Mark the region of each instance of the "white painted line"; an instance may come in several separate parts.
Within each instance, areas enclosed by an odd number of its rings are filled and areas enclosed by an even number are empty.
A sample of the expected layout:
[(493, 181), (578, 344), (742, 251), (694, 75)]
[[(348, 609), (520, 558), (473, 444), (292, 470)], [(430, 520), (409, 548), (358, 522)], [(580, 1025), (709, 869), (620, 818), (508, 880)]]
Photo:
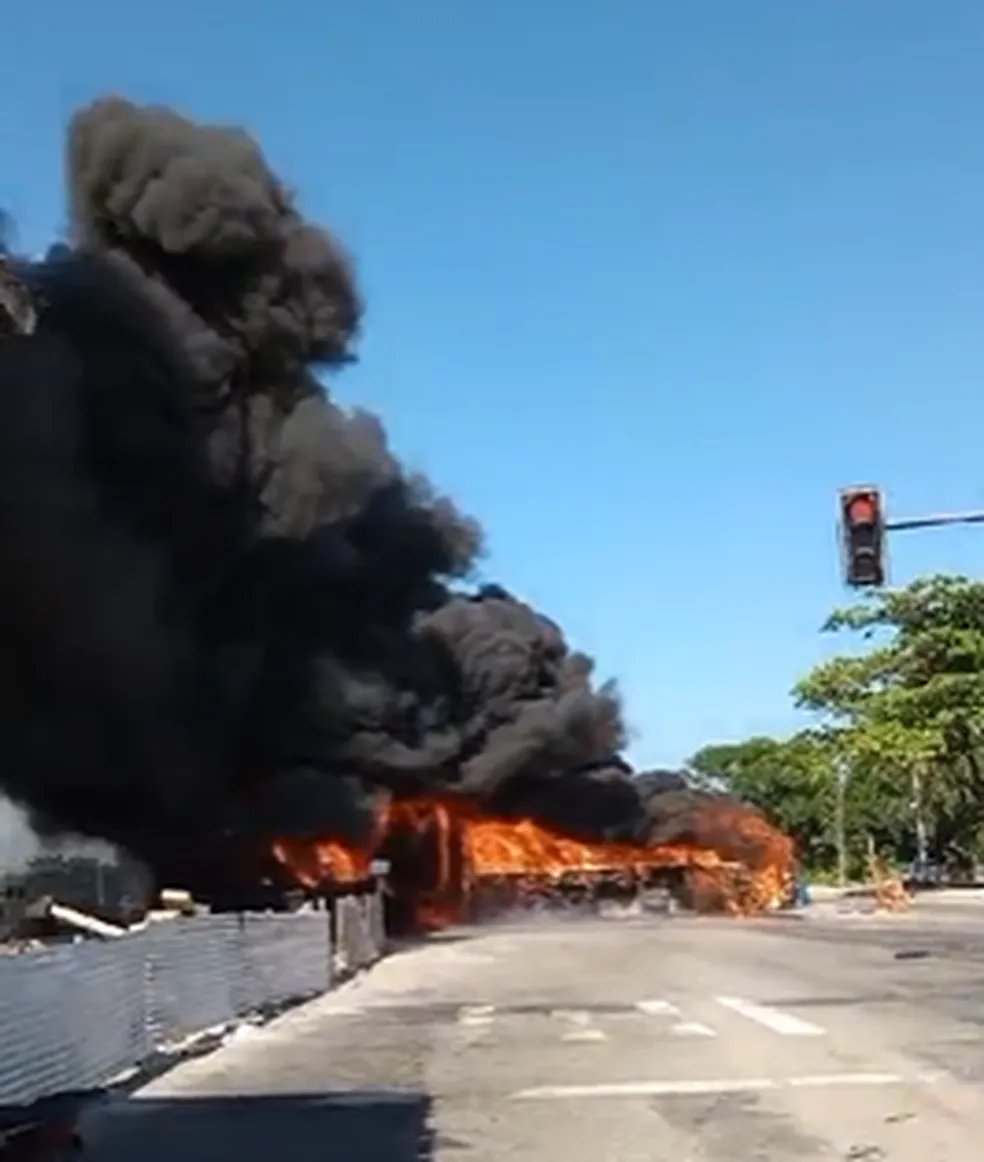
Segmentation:
[(559, 1009), (550, 1011), (551, 1017), (562, 1020), (572, 1024), (584, 1027), (590, 1025), (591, 1021), (590, 1014), (584, 1011), (576, 1010), (567, 1010)]
[(823, 1036), (826, 1031), (816, 1025), (786, 1013), (780, 1010), (735, 997), (720, 996), (716, 998), (718, 1003), (744, 1017), (760, 1024), (781, 1035), (788, 1036)]
[[(898, 1075), (886, 1073), (873, 1073), (869, 1074), (848, 1074), (810, 1075), (789, 1078), (785, 1083), (792, 1088), (813, 1088), (825, 1086), (851, 1085), (872, 1086), (897, 1084), (905, 1080)], [(924, 1076), (921, 1080), (927, 1080)]]
[(602, 1042), (608, 1039), (606, 1035), (602, 1030), (595, 1028), (583, 1028), (574, 1030), (563, 1035), (562, 1041), (567, 1042)]
[(602, 1042), (608, 1039), (605, 1033), (592, 1025), (592, 1017), (588, 1012), (581, 1010), (571, 1010), (559, 1009), (550, 1011), (550, 1016), (574, 1027), (563, 1035), (562, 1042)]
[(713, 1038), (717, 1035), (712, 1028), (698, 1022), (685, 1022), (687, 1021), (673, 1025), (670, 1031), (673, 1036), (692, 1036)]
[(495, 1010), (493, 1005), (483, 1005), (479, 1006), (467, 1006), (461, 1009), (458, 1014), (458, 1024), (471, 1027), (488, 1025), (493, 1022)]
[(642, 1000), (635, 1003), (636, 1009), (650, 1016), (665, 1015), (679, 1015), (679, 1010), (672, 1004), (664, 1000)]
[(512, 1098), (517, 1100), (604, 1097), (628, 1097), (718, 1094), (778, 1088), (779, 1083), (768, 1079), (748, 1079), (742, 1080), (711, 1079), (707, 1080), (676, 1080), (561, 1086), (548, 1086), (528, 1089), (512, 1094)]
[(782, 1079), (771, 1078), (717, 1079), (677, 1079), (589, 1085), (549, 1086), (521, 1090), (511, 1095), (514, 1100), (585, 1098), (616, 1098), (678, 1096), (695, 1096), (780, 1090), (784, 1088), (814, 1088), (854, 1086), (884, 1086), (917, 1082), (929, 1083), (936, 1079), (931, 1075), (920, 1075), (908, 1079), (898, 1074), (884, 1073), (858, 1073), (802, 1076)]

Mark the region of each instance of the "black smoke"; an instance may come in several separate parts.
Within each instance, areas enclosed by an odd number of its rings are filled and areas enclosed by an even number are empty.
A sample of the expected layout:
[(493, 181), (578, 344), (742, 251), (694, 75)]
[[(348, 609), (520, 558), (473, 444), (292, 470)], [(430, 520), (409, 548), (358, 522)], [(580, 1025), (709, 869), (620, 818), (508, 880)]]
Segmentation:
[(70, 124), (67, 153), (71, 235), (45, 262), (19, 268), (38, 312), (34, 330), (0, 338), (0, 785), (42, 828), (108, 838), (156, 862), (220, 836), (366, 834), (376, 795), (461, 790), (496, 812), (528, 813), (587, 837), (639, 838), (649, 831), (654, 797), (618, 756), (626, 738), (616, 689), (593, 683), (591, 659), (570, 650), (559, 627), (499, 587), (467, 591), (483, 548), (480, 528), (423, 479), (404, 472), (375, 417), (337, 407), (316, 375), (339, 370), (354, 357), (362, 310), (350, 261), (329, 233), (306, 222), (252, 140), (240, 131), (195, 125), (172, 112), (109, 98), (80, 111)]

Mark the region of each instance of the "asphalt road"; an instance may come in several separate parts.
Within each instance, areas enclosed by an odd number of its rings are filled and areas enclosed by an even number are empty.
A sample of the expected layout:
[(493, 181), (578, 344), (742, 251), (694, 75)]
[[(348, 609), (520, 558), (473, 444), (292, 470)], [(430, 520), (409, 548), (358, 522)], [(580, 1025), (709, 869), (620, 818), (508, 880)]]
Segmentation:
[(288, 1162), (372, 1162), (438, 1159), (442, 1162), (735, 1162), (838, 1159), (856, 1162), (976, 1162), (984, 1148), (984, 904), (924, 909), (901, 918), (868, 919), (830, 914), (749, 922), (671, 917), (521, 923), (452, 934), (392, 956), (355, 983), (174, 1070), (93, 1127), (93, 1158), (100, 1162), (279, 1159)]

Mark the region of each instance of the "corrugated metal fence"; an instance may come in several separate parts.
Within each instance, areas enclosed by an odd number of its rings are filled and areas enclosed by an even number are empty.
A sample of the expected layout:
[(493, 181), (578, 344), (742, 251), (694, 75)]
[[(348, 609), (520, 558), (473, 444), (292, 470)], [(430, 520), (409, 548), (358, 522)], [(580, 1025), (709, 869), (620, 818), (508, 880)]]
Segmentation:
[(245, 1016), (326, 991), (341, 978), (368, 965), (380, 955), (383, 945), (381, 899), (376, 895), (338, 899), (332, 912), (204, 916), (166, 921), (118, 939), (82, 942), (0, 959), (0, 1103), (22, 1102), (59, 1092), (99, 1086), (151, 1057), (155, 1052)]

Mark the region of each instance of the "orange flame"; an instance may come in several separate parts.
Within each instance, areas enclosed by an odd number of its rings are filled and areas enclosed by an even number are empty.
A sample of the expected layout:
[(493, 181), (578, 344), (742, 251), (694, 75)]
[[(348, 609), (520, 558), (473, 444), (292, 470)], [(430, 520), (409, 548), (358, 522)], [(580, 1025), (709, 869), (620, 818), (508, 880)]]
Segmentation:
[(693, 864), (710, 868), (721, 864), (720, 857), (714, 852), (681, 845), (649, 846), (599, 842), (583, 842), (560, 835), (531, 820), (475, 819), (466, 825), (466, 842), (472, 870), (476, 877), (516, 874), (538, 874), (548, 878), (559, 876), (571, 871), (643, 871), (654, 867)]
[(313, 841), (290, 839), (280, 839), (273, 844), (273, 852), (278, 861), (290, 870), (298, 882), (309, 889), (316, 890), (328, 884), (342, 885), (356, 883), (367, 879), (370, 874), (371, 852), (352, 848), (340, 842), (325, 840)]
[(335, 840), (277, 840), (273, 853), (301, 884), (313, 889), (352, 884), (369, 877), (374, 856), (399, 860), (399, 844), (409, 839), (417, 843), (408, 859), (419, 862), (423, 850), (430, 860), (428, 887), (414, 886), (416, 923), (427, 929), (439, 927), (454, 919), (471, 886), (495, 879), (511, 877), (545, 885), (571, 873), (626, 873), (639, 877), (660, 868), (686, 869), (697, 905), (742, 915), (778, 906), (789, 892), (794, 861), (792, 843), (756, 811), (728, 802), (708, 801), (691, 822), (687, 842), (636, 844), (578, 841), (528, 818), (506, 819), (485, 816), (464, 800), (422, 798), (388, 801), (378, 812), (373, 834), (363, 847), (355, 848)]

